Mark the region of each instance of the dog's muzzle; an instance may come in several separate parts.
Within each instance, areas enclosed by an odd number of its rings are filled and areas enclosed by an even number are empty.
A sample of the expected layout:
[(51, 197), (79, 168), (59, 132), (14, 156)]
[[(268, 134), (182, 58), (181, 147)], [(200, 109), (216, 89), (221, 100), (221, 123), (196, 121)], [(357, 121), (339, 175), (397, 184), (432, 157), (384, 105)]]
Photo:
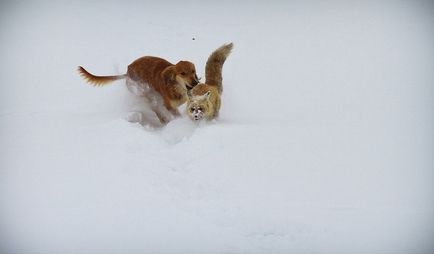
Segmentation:
[(199, 80), (195, 80), (197, 79), (193, 80), (191, 84), (191, 88), (192, 88), (198, 84), (199, 82)]
[(199, 79), (196, 74), (195, 77), (192, 81), (191, 84), (188, 85), (187, 88), (190, 89), (194, 88), (200, 81), (200, 77)]

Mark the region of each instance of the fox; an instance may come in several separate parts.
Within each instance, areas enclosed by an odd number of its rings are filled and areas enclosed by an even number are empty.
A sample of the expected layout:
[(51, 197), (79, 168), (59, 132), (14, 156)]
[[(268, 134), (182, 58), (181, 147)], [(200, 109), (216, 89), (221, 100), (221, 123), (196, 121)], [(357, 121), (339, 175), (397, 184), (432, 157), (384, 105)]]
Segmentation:
[(195, 86), (188, 92), (187, 105), (186, 107), (189, 118), (195, 121), (199, 121), (203, 119), (210, 120), (216, 119), (219, 115), (221, 104), (221, 95), (223, 90), (222, 81), (223, 81), (222, 74), (223, 65), (233, 48), (233, 42), (223, 45), (211, 53), (207, 60), (205, 70), (205, 83), (200, 83)]

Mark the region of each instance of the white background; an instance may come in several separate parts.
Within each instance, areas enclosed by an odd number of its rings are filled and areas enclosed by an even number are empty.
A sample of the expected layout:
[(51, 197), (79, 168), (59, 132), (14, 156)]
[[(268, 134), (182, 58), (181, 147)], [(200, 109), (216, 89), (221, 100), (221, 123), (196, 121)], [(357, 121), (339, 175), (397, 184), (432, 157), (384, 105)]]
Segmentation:
[[(433, 113), (434, 85), (434, 5), (428, 1), (314, 1), (250, 2), (218, 1), (214, 3), (183, 1), (159, 3), (155, 1), (9, 2), (0, 3), (0, 247), (1, 253), (336, 253), (432, 253), (434, 229)], [(100, 89), (87, 85), (76, 72), (76, 66), (82, 65), (95, 75), (124, 74), (129, 63), (143, 55), (159, 56), (175, 63), (180, 60), (192, 60), (203, 77), (207, 56), (221, 44), (233, 41), (235, 46), (224, 67), (224, 89), (221, 116), (217, 122), (195, 125), (184, 117), (163, 128), (134, 124), (124, 120), (129, 112), (140, 107), (152, 118), (152, 112), (126, 91), (123, 80)]]

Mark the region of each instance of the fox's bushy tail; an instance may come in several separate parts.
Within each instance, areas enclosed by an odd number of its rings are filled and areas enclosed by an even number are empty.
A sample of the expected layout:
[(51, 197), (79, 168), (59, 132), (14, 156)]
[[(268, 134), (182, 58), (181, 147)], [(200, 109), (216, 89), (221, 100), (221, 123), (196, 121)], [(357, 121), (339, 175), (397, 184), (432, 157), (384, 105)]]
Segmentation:
[(82, 66), (78, 66), (78, 69), (77, 69), (80, 75), (90, 84), (94, 86), (102, 86), (107, 85), (107, 84), (116, 80), (122, 79), (126, 77), (126, 75), (106, 76), (96, 76), (92, 74), (85, 70)]
[(222, 71), (223, 65), (226, 59), (229, 55), (230, 54), (233, 47), (233, 43), (229, 43), (222, 46), (215, 50), (209, 57), (206, 63), (205, 73), (206, 79), (206, 84), (210, 85), (217, 86), (220, 93), (221, 93), (223, 89), (222, 86)]

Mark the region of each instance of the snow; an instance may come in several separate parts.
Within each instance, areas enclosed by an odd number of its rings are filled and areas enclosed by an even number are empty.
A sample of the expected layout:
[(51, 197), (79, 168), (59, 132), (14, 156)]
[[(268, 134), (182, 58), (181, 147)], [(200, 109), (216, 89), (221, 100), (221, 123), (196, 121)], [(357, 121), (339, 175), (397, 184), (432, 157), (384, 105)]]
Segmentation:
[[(188, 1), (158, 2), (116, 1), (49, 2), (0, 2), (0, 253), (325, 253), (432, 253), (434, 229), (433, 113), (434, 89), (433, 4), (427, 1), (327, 2), (314, 1), (211, 3)], [(233, 41), (235, 46), (224, 66), (222, 108), (219, 121), (195, 124), (185, 116), (160, 127), (147, 104), (130, 94), (122, 80), (100, 89), (87, 85), (75, 71), (78, 64), (99, 75), (123, 74), (128, 64), (142, 55), (161, 56), (173, 62), (183, 59), (193, 61), (202, 77), (207, 56), (221, 44)], [(130, 122), (140, 118), (145, 125)]]

